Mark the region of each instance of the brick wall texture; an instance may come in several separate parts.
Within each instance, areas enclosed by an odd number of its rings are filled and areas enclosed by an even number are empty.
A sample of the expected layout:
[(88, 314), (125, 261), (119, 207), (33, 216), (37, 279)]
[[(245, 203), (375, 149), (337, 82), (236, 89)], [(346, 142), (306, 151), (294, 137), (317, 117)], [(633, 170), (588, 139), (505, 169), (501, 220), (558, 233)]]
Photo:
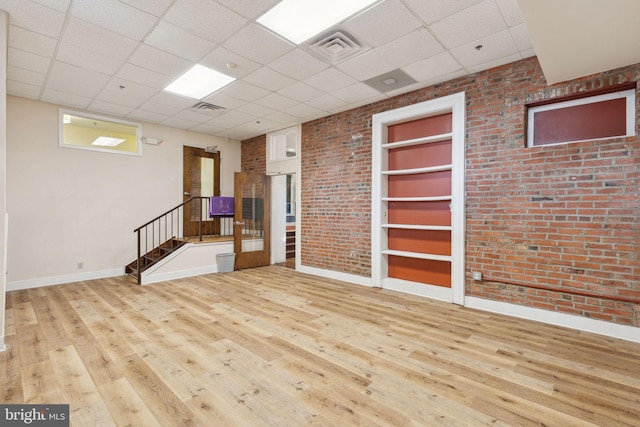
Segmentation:
[[(371, 273), (371, 116), (376, 113), (464, 91), (466, 95), (466, 295), (473, 296), (640, 327), (640, 305), (630, 301), (640, 301), (640, 137), (620, 138), (525, 149), (526, 104), (542, 100), (640, 80), (640, 64), (550, 86), (545, 81), (535, 57), (513, 63), (303, 124), (301, 158), (302, 211), (300, 244), (303, 265), (368, 277)], [(485, 280), (478, 282), (472, 280), (471, 271), (482, 271)], [(606, 296), (628, 301), (615, 301)]]
[(241, 142), (241, 172), (251, 172), (261, 174), (266, 173), (266, 135), (262, 135)]

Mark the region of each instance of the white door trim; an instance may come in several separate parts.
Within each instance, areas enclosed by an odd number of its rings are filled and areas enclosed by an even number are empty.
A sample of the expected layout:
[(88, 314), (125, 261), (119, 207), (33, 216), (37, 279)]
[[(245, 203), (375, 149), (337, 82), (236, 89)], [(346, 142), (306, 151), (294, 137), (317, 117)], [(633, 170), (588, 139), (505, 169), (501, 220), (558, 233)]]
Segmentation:
[[(452, 215), (452, 285), (450, 293), (436, 286), (424, 285), (419, 295), (440, 299), (444, 299), (459, 305), (464, 305), (465, 289), (465, 197), (465, 125), (466, 117), (465, 92), (455, 94), (372, 115), (372, 242), (371, 261), (373, 286), (401, 290), (402, 286), (397, 285), (397, 279), (386, 279), (388, 269), (387, 257), (381, 253), (387, 247), (386, 232), (382, 226), (386, 211), (386, 206), (381, 199), (382, 195), (387, 193), (386, 181), (382, 179), (382, 171), (388, 167), (386, 152), (381, 146), (387, 142), (387, 129), (391, 125), (450, 112), (452, 113), (452, 199), (451, 203)], [(416, 284), (407, 283), (407, 292), (415, 293)]]

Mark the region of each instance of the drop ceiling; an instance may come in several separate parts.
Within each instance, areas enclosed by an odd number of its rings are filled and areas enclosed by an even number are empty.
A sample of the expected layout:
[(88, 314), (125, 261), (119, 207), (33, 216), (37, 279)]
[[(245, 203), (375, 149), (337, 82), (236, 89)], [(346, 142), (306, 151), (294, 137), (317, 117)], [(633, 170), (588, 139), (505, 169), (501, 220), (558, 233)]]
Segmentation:
[[(10, 14), (7, 90), (8, 94), (126, 119), (147, 122), (240, 140), (318, 118), (531, 56), (536, 55), (517, 0), (385, 0), (297, 46), (275, 35), (255, 21), (279, 0), (0, 0), (0, 8)], [(200, 101), (167, 93), (162, 89), (197, 62), (236, 78), (235, 82)], [(545, 25), (536, 0), (522, 0), (536, 26)], [(200, 102), (210, 104), (214, 108), (193, 108)], [(541, 48), (553, 44), (539, 36)]]

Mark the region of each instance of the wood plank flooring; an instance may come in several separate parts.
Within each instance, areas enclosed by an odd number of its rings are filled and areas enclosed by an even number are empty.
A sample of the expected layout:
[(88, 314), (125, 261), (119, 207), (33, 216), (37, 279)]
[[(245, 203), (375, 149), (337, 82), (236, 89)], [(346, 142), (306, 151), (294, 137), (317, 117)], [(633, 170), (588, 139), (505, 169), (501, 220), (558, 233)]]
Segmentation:
[(215, 274), (139, 287), (126, 277), (90, 281), (7, 293), (7, 352), (0, 353), (1, 397), (3, 403), (69, 403), (72, 426), (484, 426), (640, 426), (640, 344), (564, 329), (386, 291), (305, 275), (284, 267), (272, 266), (223, 274)]

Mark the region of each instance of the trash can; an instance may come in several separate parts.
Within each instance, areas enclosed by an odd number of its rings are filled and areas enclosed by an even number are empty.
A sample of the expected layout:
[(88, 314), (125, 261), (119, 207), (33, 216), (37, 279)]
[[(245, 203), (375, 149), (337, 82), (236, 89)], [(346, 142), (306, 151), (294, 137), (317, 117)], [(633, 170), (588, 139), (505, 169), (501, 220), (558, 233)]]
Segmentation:
[(217, 265), (217, 269), (218, 273), (224, 273), (233, 272), (234, 270), (235, 257), (235, 253), (221, 253), (216, 255)]

